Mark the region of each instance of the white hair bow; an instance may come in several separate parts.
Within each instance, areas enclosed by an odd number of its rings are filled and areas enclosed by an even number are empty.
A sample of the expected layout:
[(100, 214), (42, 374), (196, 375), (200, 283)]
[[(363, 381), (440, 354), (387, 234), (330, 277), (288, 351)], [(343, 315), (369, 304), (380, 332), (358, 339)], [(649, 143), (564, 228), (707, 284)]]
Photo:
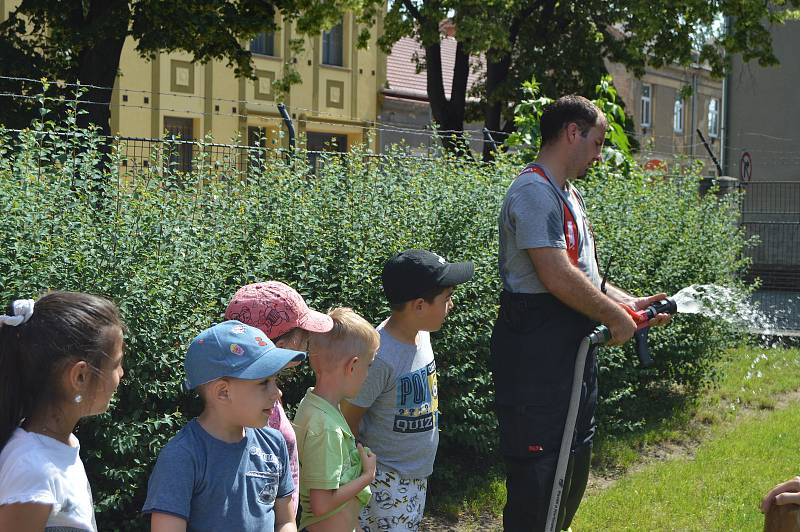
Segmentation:
[(0, 326), (4, 325), (17, 326), (28, 321), (33, 313), (35, 302), (33, 299), (23, 299), (19, 300), (15, 300), (12, 305), (13, 315), (0, 315)]

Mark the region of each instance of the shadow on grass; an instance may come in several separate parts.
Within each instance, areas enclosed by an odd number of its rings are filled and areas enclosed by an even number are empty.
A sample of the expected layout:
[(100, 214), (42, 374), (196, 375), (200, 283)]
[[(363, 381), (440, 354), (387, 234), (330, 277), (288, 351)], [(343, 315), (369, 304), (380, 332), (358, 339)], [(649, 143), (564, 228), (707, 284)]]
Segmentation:
[(670, 441), (685, 441), (693, 437), (692, 424), (699, 405), (699, 391), (653, 385), (640, 392), (637, 398), (626, 401), (618, 407), (624, 409), (626, 418), (640, 420), (632, 427), (619, 425), (604, 426), (602, 419), (603, 411), (598, 412), (601, 419), (595, 439), (592, 461), (593, 469), (602, 474), (609, 475), (622, 473), (641, 458), (641, 452), (644, 447)]
[[(626, 401), (618, 406), (626, 410), (626, 418), (642, 420), (634, 427), (616, 425), (600, 420), (593, 455), (593, 469), (603, 474), (620, 474), (641, 458), (641, 449), (647, 445), (670, 440), (687, 439), (687, 430), (697, 409), (697, 394), (681, 389), (652, 386), (641, 392), (638, 398)], [(428, 507), (431, 513), (455, 523), (460, 518), (490, 514), (497, 516), (501, 515), (506, 496), (505, 491), (505, 473), (502, 458), (496, 451), (487, 455), (461, 449), (439, 448), (435, 468), (428, 485)]]
[(472, 451), (468, 452), (439, 448), (435, 469), (428, 482), (428, 507), (432, 513), (454, 522), (465, 516), (478, 516), (487, 514), (500, 515), (505, 501), (505, 477), (501, 457), (495, 453), (488, 455), (479, 455)]

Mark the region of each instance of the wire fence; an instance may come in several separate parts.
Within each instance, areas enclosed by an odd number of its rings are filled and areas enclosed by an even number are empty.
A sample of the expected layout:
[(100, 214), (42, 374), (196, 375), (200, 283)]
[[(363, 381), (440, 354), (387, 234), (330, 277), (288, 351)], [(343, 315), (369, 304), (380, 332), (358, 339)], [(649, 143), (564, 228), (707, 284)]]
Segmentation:
[(758, 236), (759, 244), (749, 251), (752, 261), (749, 278), (759, 277), (762, 281), (762, 287), (769, 290), (800, 291), (800, 181), (760, 181), (741, 184), (743, 189), (741, 222), (747, 236)]
[[(764, 289), (800, 291), (800, 182), (759, 181), (739, 184), (743, 190), (741, 223), (747, 236), (758, 236), (759, 244), (749, 250), (752, 264), (748, 277), (760, 277)], [(132, 175), (164, 170), (190, 172), (202, 165), (216, 173), (246, 172), (255, 164), (262, 164), (271, 157), (287, 157), (291, 152), (279, 145), (269, 146), (262, 138), (250, 138), (251, 130), (266, 131), (265, 124), (248, 125), (247, 144), (227, 144), (195, 140), (191, 126), (187, 129), (179, 120), (191, 123), (189, 119), (172, 119), (175, 124), (168, 123), (165, 116), (165, 129), (169, 134), (164, 138), (113, 137), (106, 142), (115, 146), (118, 155), (120, 175)], [(365, 136), (374, 135), (403, 138), (409, 146), (417, 146), (408, 157), (421, 158), (435, 158), (438, 145), (436, 137), (452, 133), (430, 127), (373, 120), (358, 124)], [(303, 150), (312, 172), (336, 155), (349, 149), (346, 136), (333, 134), (319, 134), (309, 133), (307, 150)], [(12, 92), (0, 92), (0, 99), (44, 100), (53, 104), (76, 102), (109, 106), (109, 102), (89, 102), (79, 96), (60, 95), (56, 97), (40, 95), (21, 88)], [(238, 111), (248, 102), (236, 99), (215, 99), (215, 101), (236, 104), (231, 114), (213, 113), (243, 119), (269, 122), (270, 128), (283, 129), (282, 119), (278, 117), (252, 115)], [(294, 106), (293, 110), (306, 114), (293, 120), (309, 129), (316, 125), (326, 125), (326, 113)], [(797, 163), (799, 155), (782, 145), (771, 157), (775, 164)], [(678, 153), (646, 152), (644, 158), (680, 159), (680, 153), (701, 144), (679, 146)], [(53, 82), (66, 93), (72, 88), (91, 88), (112, 91), (113, 87), (97, 87)], [(0, 76), (0, 80), (25, 84), (42, 85), (42, 80)], [(502, 142), (508, 133), (501, 131), (487, 131), (495, 141)], [(473, 149), (479, 151), (488, 139), (479, 134)], [(193, 113), (187, 109), (158, 109), (167, 112), (180, 112), (184, 115)], [(126, 93), (150, 94), (150, 91), (126, 89)], [(138, 107), (130, 103), (119, 103), (119, 108)], [(386, 154), (372, 154), (364, 156), (386, 158)], [(172, 96), (187, 96), (170, 93), (163, 93)], [(789, 141), (793, 139), (773, 139), (777, 141)]]

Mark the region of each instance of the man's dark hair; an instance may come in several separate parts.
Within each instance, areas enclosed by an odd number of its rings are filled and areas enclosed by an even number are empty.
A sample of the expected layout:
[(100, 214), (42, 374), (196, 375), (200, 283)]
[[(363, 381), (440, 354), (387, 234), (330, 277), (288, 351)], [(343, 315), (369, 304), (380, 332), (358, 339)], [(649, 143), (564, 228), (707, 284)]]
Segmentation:
[(575, 123), (581, 131), (581, 135), (585, 137), (592, 128), (605, 120), (597, 106), (584, 97), (577, 95), (566, 95), (546, 106), (543, 111), (540, 123), (541, 133), (541, 147), (556, 140), (563, 129), (570, 123)]

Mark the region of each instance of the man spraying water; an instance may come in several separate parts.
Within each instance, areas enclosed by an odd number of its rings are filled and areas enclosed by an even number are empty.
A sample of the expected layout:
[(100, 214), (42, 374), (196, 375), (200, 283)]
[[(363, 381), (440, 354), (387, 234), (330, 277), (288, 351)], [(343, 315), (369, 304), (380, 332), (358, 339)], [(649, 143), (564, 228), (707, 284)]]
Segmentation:
[[(639, 299), (610, 284), (604, 294), (595, 254), (594, 239), (582, 197), (571, 182), (584, 176), (590, 166), (599, 160), (607, 126), (606, 118), (594, 104), (580, 96), (564, 96), (546, 107), (541, 118), (541, 150), (536, 161), (524, 169), (507, 190), (499, 218), (500, 241), (499, 268), (504, 287), (498, 316), (491, 339), (491, 362), (500, 434), (500, 446), (507, 469), (507, 500), (503, 518), (505, 532), (545, 531), (562, 436), (564, 432), (579, 344), (601, 323), (608, 329), (608, 345), (620, 345), (631, 338), (639, 325), (622, 306), (641, 311), (666, 298), (665, 293)], [(593, 349), (588, 353), (582, 380), (569, 466), (561, 483), (557, 529), (567, 528), (576, 512), (586, 486), (595, 426), (594, 415), (597, 399), (597, 362)], [(650, 327), (668, 323), (669, 315), (660, 313), (648, 321)]]

